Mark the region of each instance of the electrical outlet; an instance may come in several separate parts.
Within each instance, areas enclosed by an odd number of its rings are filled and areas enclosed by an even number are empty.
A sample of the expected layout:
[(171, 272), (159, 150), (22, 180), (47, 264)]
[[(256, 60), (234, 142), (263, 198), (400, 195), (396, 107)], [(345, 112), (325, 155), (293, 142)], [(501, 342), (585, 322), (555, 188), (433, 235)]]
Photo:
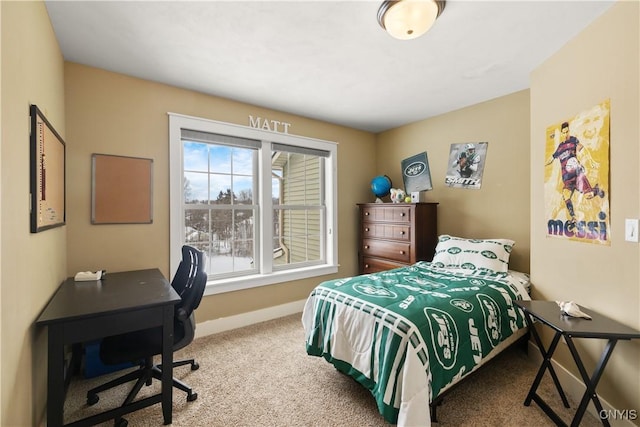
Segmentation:
[(639, 242), (638, 231), (639, 223), (638, 219), (625, 219), (625, 240), (631, 242)]

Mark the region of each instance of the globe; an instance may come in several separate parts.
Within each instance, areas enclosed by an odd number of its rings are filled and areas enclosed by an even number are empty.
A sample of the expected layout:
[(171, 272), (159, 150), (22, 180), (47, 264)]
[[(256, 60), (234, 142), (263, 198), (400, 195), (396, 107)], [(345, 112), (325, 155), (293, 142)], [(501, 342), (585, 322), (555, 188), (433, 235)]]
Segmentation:
[(390, 194), (390, 190), (392, 187), (392, 183), (389, 177), (385, 175), (381, 175), (373, 178), (371, 182), (371, 189), (374, 195), (379, 198), (386, 196)]

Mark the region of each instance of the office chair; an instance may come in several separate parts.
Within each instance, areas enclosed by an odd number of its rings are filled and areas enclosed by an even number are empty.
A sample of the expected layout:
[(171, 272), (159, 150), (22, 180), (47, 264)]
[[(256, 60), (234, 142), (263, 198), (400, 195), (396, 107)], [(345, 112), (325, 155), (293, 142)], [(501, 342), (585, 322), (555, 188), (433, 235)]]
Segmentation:
[[(99, 401), (98, 393), (133, 380), (137, 380), (133, 388), (125, 399), (123, 405), (131, 403), (144, 384), (151, 385), (153, 378), (161, 380), (162, 365), (153, 365), (153, 357), (162, 353), (162, 327), (158, 327), (107, 337), (100, 343), (100, 358), (106, 365), (110, 365), (133, 361), (140, 364), (139, 369), (92, 389), (87, 392), (87, 405), (93, 405)], [(174, 352), (190, 344), (194, 338), (196, 325), (194, 311), (199, 305), (204, 292), (207, 278), (203, 263), (203, 253), (192, 247), (184, 245), (182, 249), (182, 260), (171, 283), (172, 288), (181, 296), (181, 301), (176, 305), (174, 315), (174, 340), (172, 348)], [(173, 386), (187, 393), (187, 401), (193, 401), (197, 399), (197, 394), (187, 385), (173, 377)], [(192, 359), (173, 362), (173, 368), (189, 364), (192, 370), (197, 370), (200, 366)], [(115, 420), (115, 425), (123, 427), (127, 425), (127, 421), (121, 418)]]

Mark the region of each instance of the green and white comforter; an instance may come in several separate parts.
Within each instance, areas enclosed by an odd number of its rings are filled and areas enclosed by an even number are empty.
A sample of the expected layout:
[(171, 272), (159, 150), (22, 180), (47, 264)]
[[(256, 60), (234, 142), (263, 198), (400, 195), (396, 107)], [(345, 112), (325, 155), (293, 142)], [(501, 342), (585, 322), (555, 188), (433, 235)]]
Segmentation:
[(530, 299), (522, 283), (506, 273), (472, 274), (459, 270), (441, 269), (427, 262), (420, 262), (411, 266), (377, 273), (328, 281), (320, 284), (313, 290), (306, 303), (302, 319), (306, 334), (306, 347), (308, 355), (321, 356), (370, 390), (376, 400), (380, 412), (387, 421), (402, 426), (430, 426), (429, 403), (446, 387), (472, 371), (493, 348), (525, 325), (523, 314), (512, 302), (518, 299)]

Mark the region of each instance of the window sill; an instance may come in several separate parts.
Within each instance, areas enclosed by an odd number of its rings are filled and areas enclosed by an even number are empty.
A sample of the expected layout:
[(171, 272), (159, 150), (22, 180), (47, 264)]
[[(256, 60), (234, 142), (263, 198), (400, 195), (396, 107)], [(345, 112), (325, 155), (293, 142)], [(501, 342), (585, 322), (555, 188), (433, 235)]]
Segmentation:
[(218, 294), (252, 288), (279, 283), (309, 278), (336, 273), (338, 272), (338, 266), (323, 265), (321, 266), (316, 266), (287, 271), (280, 271), (274, 272), (268, 275), (256, 275), (237, 277), (219, 280), (208, 280), (204, 295), (209, 295)]

